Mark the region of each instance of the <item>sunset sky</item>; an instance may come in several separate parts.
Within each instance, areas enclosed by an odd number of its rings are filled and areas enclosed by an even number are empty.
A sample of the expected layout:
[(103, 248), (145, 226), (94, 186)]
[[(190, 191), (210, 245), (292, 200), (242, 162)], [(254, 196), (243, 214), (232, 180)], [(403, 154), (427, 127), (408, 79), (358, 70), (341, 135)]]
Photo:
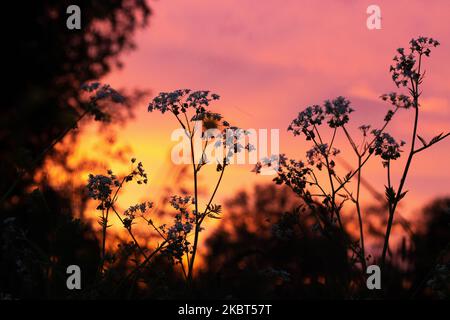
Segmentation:
[[(174, 143), (170, 139), (171, 131), (177, 128), (177, 123), (168, 115), (147, 112), (146, 103), (159, 92), (183, 88), (212, 90), (222, 97), (212, 108), (240, 127), (259, 129), (280, 129), (280, 152), (301, 160), (309, 146), (299, 137), (294, 138), (286, 129), (292, 119), (305, 107), (341, 95), (351, 100), (355, 110), (348, 126), (354, 129), (365, 123), (379, 128), (389, 107), (378, 98), (381, 94), (396, 90), (388, 71), (396, 49), (403, 46), (407, 48), (410, 38), (424, 35), (438, 39), (442, 45), (433, 51), (430, 58), (424, 63), (427, 74), (423, 88), (419, 134), (428, 140), (439, 133), (450, 130), (450, 62), (450, 1), (283, 1), (233, 0), (221, 1), (199, 0), (150, 1), (153, 12), (149, 27), (137, 33), (135, 37), (137, 49), (122, 56), (123, 69), (114, 71), (102, 81), (116, 88), (137, 88), (151, 90), (150, 96), (135, 109), (136, 117), (119, 131), (118, 143), (131, 146), (134, 156), (143, 161), (150, 174), (150, 186), (140, 193), (133, 189), (127, 195), (124, 206), (147, 196), (161, 195), (161, 186), (176, 183), (172, 178), (174, 169), (170, 162), (170, 151)], [(450, 143), (450, 138), (414, 159), (406, 190), (410, 190), (404, 204), (406, 215), (414, 219), (414, 212), (435, 197), (448, 195)], [(249, 172), (253, 166), (233, 166), (226, 175), (219, 200), (232, 196), (237, 190), (250, 187), (255, 183), (270, 182), (271, 177), (258, 177)], [(403, 109), (387, 131), (406, 142), (405, 150), (409, 149), (413, 113)], [(379, 159), (373, 159), (365, 170), (366, 179), (384, 193), (385, 175)], [(366, 9), (371, 3), (381, 7), (382, 30), (368, 30)], [(87, 127), (78, 149), (80, 155), (96, 156), (92, 152), (95, 130)], [(350, 154), (344, 151), (343, 155), (348, 162), (356, 163)], [(348, 145), (339, 137), (338, 142), (341, 149), (348, 149)], [(404, 163), (400, 161), (395, 169), (398, 173)]]

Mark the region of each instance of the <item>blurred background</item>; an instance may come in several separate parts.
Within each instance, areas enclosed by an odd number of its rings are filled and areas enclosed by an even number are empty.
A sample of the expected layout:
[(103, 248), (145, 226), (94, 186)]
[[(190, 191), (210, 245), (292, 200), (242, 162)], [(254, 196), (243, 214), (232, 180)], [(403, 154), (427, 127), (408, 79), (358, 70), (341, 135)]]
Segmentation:
[[(309, 144), (285, 131), (288, 125), (304, 107), (341, 95), (351, 100), (355, 111), (349, 125), (353, 133), (362, 124), (382, 125), (388, 106), (378, 98), (381, 94), (395, 90), (388, 71), (396, 49), (407, 45), (411, 38), (423, 35), (439, 39), (442, 45), (426, 61), (419, 132), (427, 140), (450, 128), (449, 38), (450, 4), (446, 1), (378, 1), (382, 17), (382, 30), (369, 30), (366, 25), (368, 1), (231, 1), (183, 0), (161, 1), (116, 0), (107, 2), (89, 1), (42, 1), (12, 6), (4, 21), (5, 87), (0, 122), (1, 223), (0, 298), (38, 297), (61, 298), (74, 296), (65, 289), (64, 265), (81, 264), (88, 284), (94, 281), (99, 252), (96, 204), (88, 200), (85, 189), (89, 173), (103, 173), (108, 169), (125, 174), (131, 157), (141, 160), (149, 174), (149, 185), (127, 187), (118, 203), (122, 209), (143, 200), (154, 201), (158, 210), (165, 211), (168, 195), (192, 193), (188, 166), (173, 165), (169, 155), (175, 143), (169, 139), (178, 122), (159, 114), (147, 112), (147, 103), (160, 92), (184, 88), (213, 91), (222, 97), (212, 108), (243, 129), (280, 129), (280, 151), (295, 159), (304, 159)], [(200, 247), (198, 283), (195, 294), (200, 297), (233, 298), (250, 297), (341, 298), (349, 296), (347, 283), (356, 288), (361, 285), (349, 263), (349, 258), (343, 243), (319, 238), (310, 230), (312, 225), (307, 212), (295, 212), (302, 203), (290, 191), (274, 185), (271, 176), (258, 176), (251, 172), (253, 165), (233, 165), (224, 177), (217, 200), (224, 205), (223, 219), (209, 223)], [(388, 297), (444, 297), (449, 283), (434, 291), (426, 284), (434, 277), (436, 263), (448, 263), (449, 223), (449, 141), (444, 141), (415, 158), (407, 182), (408, 195), (401, 205), (392, 237), (393, 258), (390, 265)], [(89, 291), (87, 298), (113, 297), (175, 298), (185, 294), (178, 271), (161, 258), (147, 272), (148, 282), (130, 283), (111, 291), (114, 281)], [(369, 161), (364, 173), (363, 205), (367, 220), (368, 254), (378, 256), (387, 215), (384, 200), (385, 175), (380, 161)], [(103, 107), (108, 119), (80, 116), (86, 110), (81, 85), (91, 81), (106, 82), (128, 97), (125, 105), (108, 104)], [(388, 128), (391, 135), (409, 142), (412, 114), (403, 110)], [(82, 12), (81, 30), (68, 30), (66, 9), (69, 4), (78, 4)], [(129, 240), (119, 221), (112, 220), (110, 229), (116, 238), (108, 244), (111, 251), (119, 251), (117, 246)], [(207, 182), (218, 173), (210, 167), (200, 179), (200, 202), (205, 202), (214, 186)], [(337, 136), (337, 142), (342, 148), (338, 164), (348, 171), (356, 161), (345, 149), (344, 138)], [(350, 233), (357, 228), (354, 210), (344, 211)], [(152, 246), (152, 240), (144, 228), (138, 228), (138, 237)], [(118, 258), (115, 268), (118, 274), (126, 272), (127, 262)], [(277, 225), (288, 226), (288, 239), (273, 231)], [(397, 182), (405, 159), (400, 158), (392, 179)]]

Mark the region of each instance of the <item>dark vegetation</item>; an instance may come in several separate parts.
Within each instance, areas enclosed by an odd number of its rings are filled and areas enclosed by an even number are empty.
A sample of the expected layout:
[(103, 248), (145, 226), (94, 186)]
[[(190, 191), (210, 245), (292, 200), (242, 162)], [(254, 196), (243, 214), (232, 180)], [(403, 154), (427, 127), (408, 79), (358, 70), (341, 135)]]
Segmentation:
[[(203, 211), (197, 208), (196, 195), (188, 200), (198, 214), (185, 216), (197, 235), (205, 218), (221, 217), (220, 226), (206, 238), (207, 252), (199, 269), (193, 272), (193, 263), (188, 263), (182, 274), (183, 256), (195, 258), (193, 243), (186, 243), (186, 235), (178, 233), (173, 243), (166, 239), (171, 230), (159, 229), (162, 235), (161, 247), (141, 248), (136, 241), (123, 241), (115, 252), (107, 252), (102, 244), (102, 235), (95, 233), (90, 225), (74, 218), (84, 209), (89, 196), (85, 189), (74, 189), (69, 185), (54, 189), (44, 180), (37, 182), (34, 175), (42, 169), (46, 159), (51, 159), (62, 166), (70, 174), (77, 174), (66, 162), (78, 137), (77, 126), (83, 121), (101, 121), (104, 126), (130, 117), (137, 95), (121, 96), (111, 88), (92, 85), (80, 90), (83, 84), (101, 78), (119, 63), (118, 54), (133, 48), (132, 36), (136, 29), (146, 24), (152, 11), (140, 0), (104, 2), (82, 1), (84, 31), (70, 33), (65, 27), (65, 16), (60, 15), (70, 3), (66, 1), (29, 2), (29, 10), (14, 9), (23, 15), (21, 26), (11, 22), (16, 31), (4, 38), (6, 58), (5, 78), (9, 83), (2, 110), (0, 133), (0, 195), (0, 299), (32, 298), (85, 299), (119, 298), (140, 299), (205, 298), (360, 298), (449, 298), (449, 283), (450, 199), (437, 199), (422, 209), (423, 225), (414, 233), (404, 218), (393, 218), (398, 203), (404, 197), (402, 187), (395, 191), (389, 184), (386, 191), (388, 199), (377, 200), (367, 213), (366, 238), (372, 237), (379, 242), (385, 267), (382, 292), (369, 292), (365, 286), (365, 277), (362, 267), (366, 262), (366, 255), (361, 253), (361, 238), (355, 237), (356, 256), (351, 253), (346, 235), (335, 218), (340, 213), (326, 194), (327, 201), (313, 203), (304, 186), (296, 185), (282, 177), (278, 182), (287, 186), (256, 186), (253, 194), (238, 192), (223, 208), (210, 202)], [(412, 100), (397, 96), (384, 96), (398, 109), (401, 102), (418, 109), (420, 70), (418, 77), (412, 73), (393, 76), (396, 83), (402, 76), (413, 80)], [(66, 266), (78, 264), (83, 272), (82, 291), (71, 291), (66, 288)], [(386, 244), (386, 227), (402, 230), (405, 237), (397, 252), (391, 252)], [(387, 153), (381, 144), (372, 151), (384, 158), (387, 169), (397, 153)], [(108, 210), (115, 214), (114, 200), (100, 197), (102, 215)], [(202, 120), (213, 124), (222, 119), (220, 115), (203, 112)], [(137, 163), (136, 172), (130, 180), (147, 180)], [(220, 178), (227, 166), (225, 158), (216, 168)], [(124, 220), (124, 226), (132, 236), (131, 220)], [(321, 167), (331, 169), (328, 160), (322, 157)], [(308, 129), (298, 132), (314, 139)], [(357, 216), (343, 223), (359, 223)], [(423, 147), (439, 142), (424, 141)], [(398, 150), (399, 145), (391, 144), (391, 151)], [(184, 199), (172, 199), (177, 206)], [(326, 217), (318, 225), (317, 216)], [(96, 95), (99, 91), (107, 93), (105, 97)], [(199, 115), (197, 104), (191, 108)], [(198, 173), (201, 168), (194, 166), (194, 172)], [(407, 67), (395, 71), (408, 72)], [(95, 97), (89, 100), (86, 91)]]

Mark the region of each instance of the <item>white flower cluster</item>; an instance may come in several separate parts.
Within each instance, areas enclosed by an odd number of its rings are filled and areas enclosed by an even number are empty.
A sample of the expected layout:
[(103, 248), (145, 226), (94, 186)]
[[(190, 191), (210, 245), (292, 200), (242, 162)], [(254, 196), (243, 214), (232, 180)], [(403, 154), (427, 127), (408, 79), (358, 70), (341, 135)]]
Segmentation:
[[(112, 202), (111, 195), (114, 188), (121, 188), (123, 182), (129, 182), (135, 180), (139, 184), (146, 184), (148, 180), (147, 175), (145, 171), (141, 162), (140, 161), (130, 174), (126, 175), (120, 183), (118, 177), (114, 174), (112, 170), (107, 170), (107, 175), (97, 175), (89, 174), (88, 179), (87, 187), (89, 197), (95, 200), (100, 200), (103, 204), (107, 206), (112, 205), (111, 200)], [(137, 161), (134, 157), (131, 161), (132, 165)], [(102, 209), (105, 207), (101, 204), (97, 209)]]
[(413, 104), (410, 97), (403, 94), (398, 94), (394, 92), (390, 92), (392, 93), (384, 94), (380, 98), (384, 101), (389, 101), (393, 105), (399, 108), (409, 109)]
[(131, 226), (133, 222), (136, 217), (136, 214), (140, 212), (141, 216), (145, 213), (150, 209), (153, 208), (153, 202), (144, 202), (131, 206), (126, 210), (125, 209), (124, 215), (126, 216), (123, 220), (124, 227), (128, 229), (132, 227)]
[(121, 103), (125, 102), (125, 98), (117, 91), (107, 84), (101, 85), (101, 84), (97, 82), (87, 84), (83, 84), (81, 87), (82, 90), (90, 93), (94, 93), (95, 94), (91, 96), (91, 101), (97, 101), (106, 99), (110, 98), (113, 102), (120, 103)]
[[(313, 166), (314, 164), (320, 171), (322, 168), (324, 164), (325, 166), (326, 161), (325, 159), (330, 157), (331, 156), (335, 156), (340, 153), (340, 150), (336, 148), (332, 148), (330, 151), (329, 145), (326, 143), (322, 144), (319, 144), (314, 146), (306, 152), (306, 157), (309, 164)], [(333, 168), (335, 164), (333, 160), (330, 160), (329, 163), (330, 167)]]
[(387, 161), (390, 160), (395, 160), (400, 157), (401, 149), (399, 148), (405, 144), (404, 140), (399, 143), (388, 133), (384, 132), (382, 133), (378, 130), (374, 129), (376, 130), (372, 130), (372, 134), (376, 137), (373, 145), (369, 150), (371, 152), (375, 152), (375, 155), (379, 155), (382, 159)]
[(212, 94), (208, 91), (192, 91), (189, 89), (182, 89), (169, 92), (162, 92), (149, 103), (148, 107), (148, 111), (151, 112), (158, 109), (161, 113), (170, 112), (176, 116), (182, 113), (186, 113), (188, 109), (195, 109), (195, 119), (202, 119), (210, 117), (215, 117), (218, 121), (222, 118), (219, 114), (213, 113), (207, 110), (206, 108), (212, 100), (217, 100), (221, 97), (216, 94)]
[(417, 81), (421, 77), (420, 70), (417, 64), (418, 57), (424, 55), (428, 57), (431, 52), (431, 48), (436, 47), (440, 45), (439, 41), (432, 38), (424, 37), (420, 37), (417, 39), (412, 39), (410, 42), (410, 49), (409, 53), (406, 53), (404, 48), (397, 48), (397, 55), (393, 59), (395, 64), (390, 67), (390, 71), (392, 74), (392, 79), (398, 88), (401, 86), (406, 87), (411, 80)]
[(88, 192), (89, 197), (95, 200), (106, 201), (110, 196), (112, 191), (113, 181), (110, 177), (102, 175), (95, 175), (89, 174), (88, 182), (87, 186)]
[(295, 136), (303, 133), (306, 137), (307, 140), (315, 139), (316, 134), (313, 130), (318, 126), (322, 125), (323, 121), (327, 121), (329, 127), (334, 128), (340, 127), (346, 124), (349, 120), (349, 114), (355, 111), (350, 106), (350, 101), (341, 96), (340, 96), (332, 100), (326, 100), (323, 106), (317, 105), (310, 106), (301, 112), (299, 114), (291, 123), (288, 128), (288, 131), (292, 131)]
[(97, 82), (89, 83), (81, 85), (81, 90), (86, 92), (91, 93), (91, 95), (87, 104), (86, 109), (89, 113), (93, 115), (96, 121), (101, 121), (105, 122), (110, 121), (111, 115), (105, 111), (100, 107), (100, 102), (109, 100), (115, 103), (124, 104), (126, 99), (117, 91), (107, 84), (101, 84)]
[(176, 209), (178, 212), (175, 216), (173, 225), (168, 228), (164, 225), (159, 228), (165, 235), (165, 237), (168, 242), (167, 246), (164, 248), (163, 253), (167, 255), (172, 260), (178, 263), (182, 263), (182, 259), (185, 254), (191, 252), (191, 244), (188, 238), (189, 235), (193, 230), (196, 219), (196, 215), (195, 210), (191, 212), (189, 211), (188, 206), (195, 203), (195, 199), (190, 196), (172, 196), (169, 201), (172, 207)]

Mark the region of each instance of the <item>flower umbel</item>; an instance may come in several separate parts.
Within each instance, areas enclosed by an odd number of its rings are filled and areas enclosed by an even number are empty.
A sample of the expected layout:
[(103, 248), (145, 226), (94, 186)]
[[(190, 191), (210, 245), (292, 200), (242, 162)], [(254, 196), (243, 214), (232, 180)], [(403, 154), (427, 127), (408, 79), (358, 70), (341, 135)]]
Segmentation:
[(376, 137), (373, 145), (370, 149), (370, 152), (375, 152), (375, 155), (379, 155), (384, 160), (395, 160), (400, 157), (400, 152), (403, 151), (399, 148), (405, 144), (404, 140), (399, 143), (395, 142), (397, 141), (389, 134), (385, 132), (381, 132), (378, 130), (372, 130), (372, 134)]
[(292, 131), (295, 136), (300, 135), (302, 133), (306, 136), (306, 140), (315, 139), (317, 127), (322, 125), (323, 121), (327, 122), (330, 128), (336, 128), (345, 125), (349, 120), (349, 114), (355, 111), (350, 106), (350, 101), (341, 96), (340, 96), (332, 100), (325, 100), (323, 107), (318, 105), (310, 106), (298, 114), (297, 118), (292, 121), (288, 128), (288, 131)]
[(440, 45), (439, 41), (432, 38), (424, 37), (418, 37), (420, 38), (410, 40), (410, 49), (409, 53), (405, 53), (405, 48), (397, 48), (397, 55), (393, 59), (395, 63), (390, 67), (390, 71), (392, 74), (392, 79), (397, 87), (403, 86), (404, 87), (410, 83), (410, 80), (419, 81), (421, 76), (420, 65), (417, 65), (418, 58), (424, 55), (429, 57), (432, 48)]

